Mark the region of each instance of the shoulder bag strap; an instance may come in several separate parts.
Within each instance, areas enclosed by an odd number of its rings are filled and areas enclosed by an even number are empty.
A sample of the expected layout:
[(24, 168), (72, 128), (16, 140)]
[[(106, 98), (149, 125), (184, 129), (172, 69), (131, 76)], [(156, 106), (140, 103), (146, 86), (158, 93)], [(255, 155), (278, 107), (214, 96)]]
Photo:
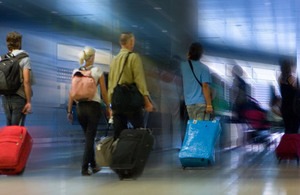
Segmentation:
[(195, 78), (202, 88), (202, 83), (199, 81), (194, 72), (193, 66), (191, 60), (188, 60), (190, 67)]
[(129, 55), (133, 52), (128, 52), (128, 54), (124, 62), (123, 67), (120, 74), (119, 79), (118, 78), (117, 84), (119, 84), (119, 82), (123, 73), (125, 65), (126, 65)]

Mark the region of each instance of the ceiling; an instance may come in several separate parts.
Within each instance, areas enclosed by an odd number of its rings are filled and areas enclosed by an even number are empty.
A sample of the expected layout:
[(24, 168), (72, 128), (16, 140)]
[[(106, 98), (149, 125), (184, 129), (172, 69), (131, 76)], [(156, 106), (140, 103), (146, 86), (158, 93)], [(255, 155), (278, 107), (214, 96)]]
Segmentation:
[[(281, 56), (296, 56), (297, 51), (298, 21), (299, 3), (295, 0), (187, 0), (183, 3), (179, 0), (0, 0), (1, 23), (19, 25), (27, 28), (32, 26), (35, 30), (50, 29), (60, 32), (72, 32), (77, 36), (89, 36), (110, 41), (117, 44), (119, 33), (125, 30), (133, 32), (137, 35), (139, 52), (164, 60), (174, 55), (174, 45), (179, 44), (178, 39), (185, 39), (188, 35), (204, 44), (207, 54), (229, 57), (274, 63)], [(174, 32), (180, 29), (186, 33)], [(191, 33), (195, 28), (196, 37)], [(184, 9), (185, 4), (190, 6)], [(182, 21), (178, 22), (181, 17)]]
[(208, 45), (215, 51), (220, 50), (220, 53), (236, 53), (239, 55), (252, 54), (253, 58), (260, 56), (260, 58), (275, 58), (280, 55), (289, 56), (296, 56), (297, 46), (297, 22), (299, 18), (298, 14), (299, 10), (299, 6), (296, 0), (226, 0), (222, 1), (216, 0), (206, 0), (202, 1), (199, 1), (199, 17), (198, 15), (199, 40), (206, 43)]

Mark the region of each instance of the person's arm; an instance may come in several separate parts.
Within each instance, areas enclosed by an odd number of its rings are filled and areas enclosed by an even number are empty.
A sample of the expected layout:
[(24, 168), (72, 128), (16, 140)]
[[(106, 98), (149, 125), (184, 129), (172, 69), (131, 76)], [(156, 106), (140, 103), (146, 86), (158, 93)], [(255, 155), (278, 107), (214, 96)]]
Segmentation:
[(275, 109), (274, 105), (272, 108), (271, 106), (271, 111), (278, 116), (282, 117), (280, 116), (282, 116), (280, 111), (277, 106)]
[(288, 81), (289, 84), (296, 88), (297, 86), (297, 79), (293, 76), (291, 76), (293, 75), (289, 76)]
[(145, 104), (144, 109), (149, 112), (151, 112), (155, 109), (154, 108), (150, 100), (148, 95), (144, 95), (143, 98), (144, 96), (144, 100)]
[(26, 103), (22, 111), (23, 115), (24, 113), (25, 115), (30, 113), (31, 111), (31, 92), (30, 75), (30, 71), (32, 70), (28, 69), (24, 69), (23, 72), (23, 80), (24, 88), (26, 99)]
[(211, 96), (210, 92), (209, 85), (208, 83), (202, 83), (202, 87), (203, 93), (205, 99), (206, 105), (206, 112), (209, 113), (213, 113), (213, 108), (211, 102)]
[(69, 94), (69, 99), (68, 108), (67, 112), (68, 110), (67, 117), (69, 122), (72, 122), (73, 118), (73, 115), (72, 110), (73, 100)]
[(135, 57), (133, 60), (134, 67), (133, 69), (134, 81), (137, 87), (143, 96), (145, 105), (144, 108), (146, 111), (151, 112), (155, 109), (154, 108), (149, 98), (149, 93), (147, 89), (145, 77), (143, 66), (142, 62), (139, 56), (135, 56)]
[(108, 95), (105, 82), (104, 76), (102, 73), (102, 75), (99, 79), (98, 83), (100, 84), (100, 87), (102, 98), (103, 99), (105, 104), (106, 104), (107, 114), (108, 114), (108, 118), (111, 118), (112, 117), (112, 113), (108, 99)]

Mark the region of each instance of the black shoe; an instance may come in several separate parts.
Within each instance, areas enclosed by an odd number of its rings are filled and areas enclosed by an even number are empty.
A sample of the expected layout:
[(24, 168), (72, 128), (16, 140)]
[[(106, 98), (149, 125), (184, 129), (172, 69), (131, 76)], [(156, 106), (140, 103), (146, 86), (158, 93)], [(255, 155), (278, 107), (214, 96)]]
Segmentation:
[(97, 166), (96, 166), (92, 168), (92, 171), (94, 174), (100, 171), (101, 169), (101, 167)]
[(91, 176), (92, 174), (90, 171), (86, 170), (82, 170), (81, 172), (82, 176)]

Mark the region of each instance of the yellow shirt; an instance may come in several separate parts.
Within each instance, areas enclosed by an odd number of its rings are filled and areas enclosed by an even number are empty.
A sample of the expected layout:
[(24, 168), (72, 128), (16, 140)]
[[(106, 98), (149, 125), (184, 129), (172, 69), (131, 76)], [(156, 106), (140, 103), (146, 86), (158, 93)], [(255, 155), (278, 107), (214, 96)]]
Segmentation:
[[(120, 84), (126, 83), (129, 84), (135, 83), (138, 89), (142, 95), (149, 95), (146, 84), (144, 71), (143, 66), (141, 59), (139, 55), (135, 53), (131, 53), (129, 56), (119, 83)], [(116, 86), (122, 69), (124, 64), (124, 62), (130, 50), (126, 49), (121, 49), (120, 53), (114, 58), (110, 65), (110, 69), (108, 81), (108, 97), (110, 103), (113, 91)]]

